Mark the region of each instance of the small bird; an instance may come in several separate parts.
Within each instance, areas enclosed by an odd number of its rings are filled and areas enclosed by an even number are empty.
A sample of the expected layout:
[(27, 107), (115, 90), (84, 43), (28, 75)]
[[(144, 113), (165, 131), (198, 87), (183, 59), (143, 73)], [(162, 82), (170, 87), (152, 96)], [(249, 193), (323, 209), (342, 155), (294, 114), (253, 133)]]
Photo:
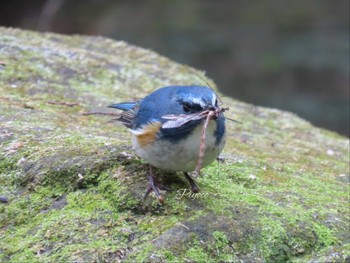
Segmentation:
[[(145, 199), (153, 190), (159, 202), (163, 204), (164, 198), (160, 195), (156, 179), (153, 172), (153, 167), (166, 171), (179, 172), (183, 172), (190, 184), (192, 192), (198, 192), (199, 188), (188, 173), (206, 166), (213, 162), (218, 156), (224, 147), (225, 141), (225, 118), (223, 112), (225, 109), (219, 107), (218, 98), (214, 91), (210, 88), (205, 86), (168, 86), (159, 89), (150, 94), (143, 99), (133, 102), (122, 102), (108, 106), (122, 111), (117, 120), (129, 128), (132, 136), (133, 147), (137, 155), (145, 160), (149, 163), (149, 171), (148, 176), (149, 184), (145, 195)], [(203, 148), (201, 164), (197, 165), (200, 159), (201, 148)], [(205, 145), (201, 145), (201, 139), (204, 135)], [(207, 125), (204, 130), (203, 125)]]

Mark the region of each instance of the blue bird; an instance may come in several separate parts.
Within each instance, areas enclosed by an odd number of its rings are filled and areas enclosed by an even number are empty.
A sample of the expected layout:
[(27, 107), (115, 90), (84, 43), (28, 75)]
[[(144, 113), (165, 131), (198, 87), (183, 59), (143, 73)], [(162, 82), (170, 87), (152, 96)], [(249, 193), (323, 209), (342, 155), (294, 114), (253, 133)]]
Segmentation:
[(149, 185), (145, 194), (145, 198), (153, 191), (157, 197), (159, 202), (163, 203), (164, 198), (160, 195), (153, 172), (152, 166), (166, 171), (183, 172), (190, 184), (192, 192), (198, 192), (198, 187), (195, 182), (188, 173), (196, 169), (199, 157), (203, 127), (206, 118), (209, 112), (216, 112), (210, 115), (205, 133), (205, 149), (201, 167), (207, 166), (215, 160), (223, 149), (225, 142), (225, 118), (223, 113), (218, 104), (218, 99), (215, 93), (211, 88), (204, 86), (167, 86), (159, 89), (150, 94), (143, 99), (133, 102), (125, 102), (113, 104), (109, 106), (123, 111), (117, 120), (124, 124), (131, 131), (133, 146), (136, 154), (145, 160), (149, 163)]

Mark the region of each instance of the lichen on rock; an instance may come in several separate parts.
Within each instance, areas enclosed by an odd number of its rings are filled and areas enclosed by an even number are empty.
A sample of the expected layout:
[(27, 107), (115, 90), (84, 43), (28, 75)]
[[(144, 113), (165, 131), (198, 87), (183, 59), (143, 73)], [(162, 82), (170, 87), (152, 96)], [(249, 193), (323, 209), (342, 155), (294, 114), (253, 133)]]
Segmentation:
[[(183, 262), (225, 261), (266, 262), (344, 261), (349, 259), (349, 140), (335, 133), (314, 127), (292, 113), (254, 106), (225, 97), (222, 102), (231, 109), (225, 113), (228, 117), (240, 120), (243, 124), (227, 122), (228, 130), (227, 144), (222, 155), (223, 160), (204, 169), (203, 174), (198, 180), (203, 195), (197, 198), (187, 195), (179, 196), (179, 190), (189, 188), (181, 173), (172, 174), (156, 171), (159, 178), (168, 188), (165, 205), (161, 207), (153, 197), (143, 203), (142, 198), (147, 183), (146, 164), (133, 154), (128, 131), (105, 116), (82, 114), (91, 111), (109, 111), (106, 106), (114, 102), (141, 98), (155, 89), (168, 85), (206, 84), (202, 72), (191, 70), (151, 51), (102, 37), (69, 36), (47, 33), (40, 33), (0, 27), (0, 195), (8, 201), (0, 203), (0, 261), (7, 262), (141, 262)], [(205, 78), (214, 87), (215, 83)]]

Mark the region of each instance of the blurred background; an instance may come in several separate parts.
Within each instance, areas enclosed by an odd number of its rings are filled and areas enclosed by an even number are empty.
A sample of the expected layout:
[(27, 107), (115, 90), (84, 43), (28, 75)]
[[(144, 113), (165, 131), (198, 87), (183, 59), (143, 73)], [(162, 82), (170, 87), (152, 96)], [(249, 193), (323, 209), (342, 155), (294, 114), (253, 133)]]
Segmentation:
[(263, 1), (225, 0), (187, 0), (165, 1), (158, 0), (140, 1), (100, 0), (71, 1), (65, 0), (2, 0), (0, 11), (0, 26), (8, 26), (41, 31), (48, 31), (67, 34), (101, 35), (151, 49), (178, 62), (190, 65), (207, 72), (208, 76), (213, 79), (224, 94), (252, 104), (278, 108), (294, 112), (318, 126), (328, 128), (349, 137), (349, 0), (267, 0)]

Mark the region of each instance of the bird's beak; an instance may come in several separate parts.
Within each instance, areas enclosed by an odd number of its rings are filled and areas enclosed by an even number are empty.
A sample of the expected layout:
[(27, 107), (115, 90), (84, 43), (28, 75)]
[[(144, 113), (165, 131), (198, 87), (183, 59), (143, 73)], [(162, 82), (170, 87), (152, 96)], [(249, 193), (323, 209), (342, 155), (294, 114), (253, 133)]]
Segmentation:
[(211, 119), (214, 120), (216, 120), (219, 116), (220, 111), (221, 111), (220, 107), (216, 106), (209, 106), (204, 109), (212, 112), (213, 112), (215, 113), (211, 115)]

